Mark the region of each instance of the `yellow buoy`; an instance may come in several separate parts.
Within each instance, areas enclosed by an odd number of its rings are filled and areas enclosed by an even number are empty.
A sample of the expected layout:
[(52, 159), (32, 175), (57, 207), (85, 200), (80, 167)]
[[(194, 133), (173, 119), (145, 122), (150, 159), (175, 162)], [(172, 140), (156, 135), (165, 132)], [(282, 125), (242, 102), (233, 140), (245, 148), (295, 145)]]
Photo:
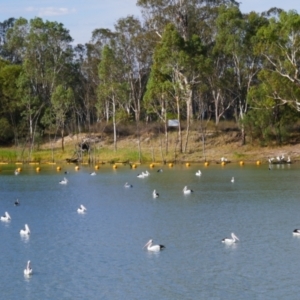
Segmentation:
[(169, 167), (173, 167), (173, 163), (169, 163)]
[(75, 170), (78, 171), (80, 169), (79, 166), (75, 166)]
[(190, 167), (190, 163), (186, 163), (186, 167)]
[(221, 163), (222, 166), (225, 166), (226, 164), (225, 160), (224, 162), (223, 160)]
[(134, 169), (137, 167), (136, 164), (133, 164), (132, 167)]
[(154, 166), (154, 163), (151, 163), (150, 166), (150, 168), (154, 168), (155, 164)]
[(19, 166), (17, 169), (18, 172), (21, 172), (22, 170), (21, 166), (20, 168)]
[(99, 165), (95, 165), (95, 170), (99, 170), (100, 169)]
[(57, 166), (56, 170), (59, 171), (61, 171), (61, 167), (59, 166)]
[(39, 167), (37, 167), (36, 170), (36, 172), (40, 172), (41, 168)]
[(261, 163), (262, 162), (258, 160), (257, 162), (256, 160), (256, 165), (260, 165)]
[(113, 166), (113, 169), (117, 169), (117, 165), (115, 163)]
[(205, 162), (204, 165), (205, 166), (209, 166), (209, 162)]
[(244, 161), (240, 161), (239, 165), (240, 163), (240, 166), (242, 166), (244, 165)]

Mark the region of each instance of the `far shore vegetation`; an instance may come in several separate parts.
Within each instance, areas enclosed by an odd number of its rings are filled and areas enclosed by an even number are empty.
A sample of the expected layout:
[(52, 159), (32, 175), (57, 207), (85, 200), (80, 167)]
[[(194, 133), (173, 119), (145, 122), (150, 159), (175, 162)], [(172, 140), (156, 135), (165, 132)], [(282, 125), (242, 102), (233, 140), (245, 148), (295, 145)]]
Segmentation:
[(240, 11), (238, 1), (231, 0), (199, 1), (140, 0), (136, 2), (141, 11), (141, 18), (127, 16), (116, 21), (113, 29), (95, 28), (88, 43), (75, 45), (68, 29), (61, 23), (36, 18), (29, 20), (12, 17), (0, 23), (0, 162), (44, 162), (95, 163), (194, 162), (219, 161), (222, 156), (231, 161), (250, 160), (266, 160), (279, 155), (290, 155), (295, 159), (299, 158), (300, 90), (300, 16), (296, 10), (285, 11), (275, 7), (261, 13), (253, 11), (245, 14)]

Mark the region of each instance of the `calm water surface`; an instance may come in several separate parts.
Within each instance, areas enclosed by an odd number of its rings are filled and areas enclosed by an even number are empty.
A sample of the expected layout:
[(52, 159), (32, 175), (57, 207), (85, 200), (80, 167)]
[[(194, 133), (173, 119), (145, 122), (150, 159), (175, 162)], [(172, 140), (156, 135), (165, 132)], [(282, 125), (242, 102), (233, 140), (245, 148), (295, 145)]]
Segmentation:
[[(55, 167), (41, 165), (41, 172), (36, 173), (34, 166), (24, 166), (20, 175), (14, 176), (14, 166), (2, 166), (0, 176), (0, 214), (9, 211), (12, 221), (0, 223), (0, 263), (2, 270), (0, 285), (1, 299), (248, 299), (299, 299), (300, 239), (292, 235), (293, 230), (300, 227), (300, 197), (299, 193), (300, 167), (296, 165), (276, 167), (269, 171), (267, 165), (246, 165), (241, 167), (231, 163), (224, 167), (219, 165), (164, 168), (161, 174), (145, 165), (133, 170), (124, 165), (115, 170), (108, 166), (102, 166), (95, 176), (90, 176), (91, 167), (83, 167), (77, 172), (72, 165), (66, 166), (61, 172), (57, 172)], [(151, 238), (167, 247), (159, 253), (150, 253), (142, 247)], [(240, 242), (230, 247), (221, 243), (222, 238), (229, 236), (232, 231), (240, 238)], [(25, 278), (23, 273), (27, 260), (31, 260), (34, 274), (29, 278)], [(22, 238), (19, 233), (27, 222), (32, 232), (28, 239)], [(81, 215), (76, 212), (81, 203), (87, 207), (87, 214)], [(148, 169), (151, 175), (143, 179), (137, 178), (137, 174)], [(182, 188), (186, 185), (195, 191), (190, 195), (183, 195)], [(68, 185), (58, 184), (67, 169)], [(153, 199), (152, 193), (155, 188), (160, 195), (158, 199)], [(134, 188), (124, 189), (124, 182), (130, 182)], [(202, 172), (201, 178), (194, 174), (200, 168)], [(18, 198), (21, 204), (15, 208), (14, 201)], [(235, 176), (235, 182), (231, 183), (231, 176)]]

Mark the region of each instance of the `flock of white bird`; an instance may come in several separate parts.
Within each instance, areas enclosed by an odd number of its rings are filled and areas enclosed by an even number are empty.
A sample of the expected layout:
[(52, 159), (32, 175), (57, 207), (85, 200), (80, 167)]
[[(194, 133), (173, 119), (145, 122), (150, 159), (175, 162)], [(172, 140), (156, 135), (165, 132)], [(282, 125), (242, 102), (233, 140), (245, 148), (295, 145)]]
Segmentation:
[[(160, 244), (154, 245), (151, 238), (145, 245), (142, 249), (146, 248), (149, 251), (153, 252), (157, 252), (165, 249), (165, 246)], [(231, 233), (231, 238), (226, 238), (222, 239), (222, 243), (229, 245), (234, 244), (240, 239), (233, 233)], [(29, 276), (33, 274), (33, 269), (32, 269), (30, 260), (28, 260), (26, 267), (24, 270), (24, 275)], [(29, 237), (30, 233), (31, 233), (28, 224), (25, 224), (25, 228), (20, 230), (20, 235), (24, 236)], [(7, 211), (6, 211), (4, 215), (5, 216), (1, 216), (0, 221), (7, 222), (11, 221), (11, 217)], [(77, 211), (80, 215), (86, 213), (87, 209), (84, 205), (81, 204)], [(149, 176), (150, 174), (147, 170), (137, 175), (138, 178), (144, 178)], [(193, 190), (188, 188), (186, 185), (183, 189), (183, 194), (189, 194), (193, 193)], [(65, 176), (58, 184), (66, 185), (68, 184), (68, 180)], [(300, 236), (300, 229), (295, 229), (293, 232), (294, 235)], [(152, 194), (154, 198), (158, 198), (159, 194), (155, 189)], [(133, 186), (127, 182), (126, 182), (124, 186), (126, 188), (132, 188)], [(199, 170), (194, 174), (197, 176), (201, 176), (202, 172)], [(15, 206), (19, 206), (19, 200), (16, 199)], [(93, 172), (89, 174), (94, 177), (97, 172)], [(15, 170), (15, 175), (19, 175), (20, 172), (17, 170)], [(234, 177), (232, 177), (230, 182), (234, 183), (235, 181)], [(157, 172), (164, 172), (160, 168)]]
[[(158, 245), (153, 245), (153, 241), (151, 238), (145, 245), (142, 249), (146, 248), (149, 251), (156, 252), (165, 249), (165, 245), (156, 244)], [(238, 238), (234, 233), (231, 233), (231, 238), (225, 238), (221, 241), (226, 244), (233, 244), (240, 240)], [(140, 173), (136, 176), (139, 178), (144, 178), (149, 176), (151, 174), (147, 171)], [(193, 193), (193, 190), (188, 188), (187, 186), (184, 186), (183, 190), (183, 194), (189, 194)], [(159, 197), (159, 193), (154, 189), (152, 194), (154, 199)], [(133, 186), (127, 182), (124, 185), (125, 188), (132, 188)], [(194, 174), (199, 177), (203, 174), (202, 173), (201, 170), (199, 170)], [(163, 170), (158, 168), (157, 172), (163, 172)], [(234, 183), (234, 177), (232, 177), (230, 182)], [(300, 229), (299, 231), (299, 236), (300, 234)]]
[[(25, 224), (24, 229), (21, 229), (19, 233), (20, 233), (20, 235), (27, 238), (30, 236), (31, 232), (29, 227), (28, 224)], [(33, 274), (33, 270), (31, 266), (31, 261), (29, 260), (28, 259), (26, 267), (23, 272), (25, 276), (29, 276)], [(9, 213), (6, 210), (4, 214), (4, 215), (0, 217), (0, 220), (3, 222), (9, 222), (11, 221), (11, 217)], [(77, 210), (77, 211), (79, 214), (83, 214), (87, 212), (87, 208), (83, 205), (81, 204)], [(66, 185), (68, 182), (68, 180), (65, 176), (64, 179), (60, 181), (59, 180), (59, 184)], [(19, 200), (17, 199), (14, 203), (15, 206), (19, 206), (20, 204)], [(16, 169), (14, 172), (15, 175), (19, 175), (20, 173), (20, 171)], [(93, 172), (89, 174), (93, 176), (97, 174), (94, 172)]]

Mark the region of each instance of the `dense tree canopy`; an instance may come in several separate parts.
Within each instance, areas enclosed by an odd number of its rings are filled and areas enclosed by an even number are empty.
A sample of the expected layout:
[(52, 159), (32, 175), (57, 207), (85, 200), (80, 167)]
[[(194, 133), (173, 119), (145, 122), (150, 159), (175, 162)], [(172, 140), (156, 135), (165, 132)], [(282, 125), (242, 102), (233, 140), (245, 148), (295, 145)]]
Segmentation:
[[(131, 16), (117, 20), (114, 30), (95, 28), (90, 42), (84, 45), (72, 45), (72, 38), (63, 24), (36, 18), (31, 20), (11, 18), (0, 23), (0, 123), (1, 127), (0, 142), (26, 145), (32, 152), (36, 139), (47, 133), (55, 136), (59, 131), (62, 137), (69, 132), (91, 131), (94, 124), (112, 124), (114, 144), (117, 151), (117, 127), (120, 122), (135, 122), (158, 121), (163, 124), (167, 153), (168, 119), (178, 119), (179, 151), (186, 152), (190, 125), (197, 119), (203, 120), (213, 118), (216, 125), (223, 119), (235, 120), (241, 131), (241, 142), (245, 143), (245, 134), (267, 141), (274, 136), (278, 143), (282, 143), (287, 135), (287, 127), (299, 119), (300, 103), (300, 15), (295, 11), (288, 12), (275, 8), (261, 14), (256, 13), (242, 14), (237, 1), (227, 0), (138, 0), (137, 4), (141, 9), (142, 19)], [(186, 135), (182, 138), (182, 123), (184, 123)]]

